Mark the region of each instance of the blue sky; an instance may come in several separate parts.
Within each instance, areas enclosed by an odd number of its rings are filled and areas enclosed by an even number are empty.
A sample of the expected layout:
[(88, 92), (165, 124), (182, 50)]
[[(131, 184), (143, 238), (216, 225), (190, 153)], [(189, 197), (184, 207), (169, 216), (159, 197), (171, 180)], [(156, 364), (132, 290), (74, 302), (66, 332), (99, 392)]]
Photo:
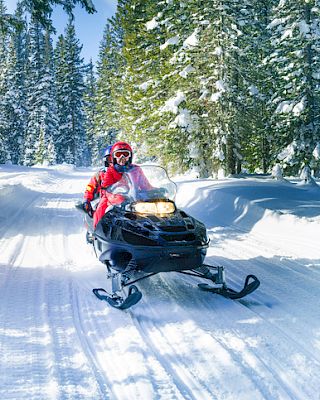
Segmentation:
[[(96, 62), (98, 55), (100, 43), (102, 39), (104, 29), (108, 19), (115, 13), (116, 9), (117, 0), (92, 0), (95, 6), (97, 11), (95, 14), (88, 14), (84, 9), (79, 6), (76, 7), (74, 12), (75, 16), (75, 25), (77, 36), (83, 45), (82, 54), (86, 62), (89, 62), (91, 57), (94, 63)], [(57, 36), (63, 32), (67, 22), (68, 18), (62, 7), (56, 7), (53, 14), (53, 24), (57, 31)], [(5, 2), (8, 12), (13, 12), (16, 6), (17, 0), (5, 0)]]

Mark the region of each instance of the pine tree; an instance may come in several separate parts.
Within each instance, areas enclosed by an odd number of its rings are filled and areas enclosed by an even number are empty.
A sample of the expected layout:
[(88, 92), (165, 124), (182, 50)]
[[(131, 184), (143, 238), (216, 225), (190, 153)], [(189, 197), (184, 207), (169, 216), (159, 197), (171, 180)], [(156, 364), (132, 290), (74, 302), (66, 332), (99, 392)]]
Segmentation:
[(25, 92), (25, 75), (24, 71), (25, 67), (25, 61), (23, 51), (23, 40), (19, 33), (17, 37), (12, 37), (9, 44), (8, 55), (8, 62), (6, 72), (7, 91), (3, 99), (6, 104), (3, 116), (6, 120), (7, 151), (10, 153), (10, 159), (14, 164), (18, 164), (22, 163), (23, 155), (23, 148), (27, 113), (26, 115)]
[(44, 74), (42, 81), (43, 90), (46, 94), (44, 98), (42, 109), (44, 114), (42, 123), (43, 125), (44, 143), (45, 149), (42, 158), (50, 164), (56, 164), (56, 155), (55, 144), (58, 133), (58, 123), (56, 92), (56, 82), (55, 71), (52, 42), (49, 31), (47, 29), (44, 39), (44, 58), (45, 67)]
[[(142, 67), (143, 76), (147, 86), (146, 91), (140, 83), (140, 91), (144, 91), (143, 103), (147, 117), (146, 121), (142, 121), (144, 130), (149, 135), (149, 145), (152, 149), (150, 153), (158, 158), (161, 163), (165, 163), (171, 169), (177, 171), (184, 171), (189, 165), (189, 138), (194, 126), (193, 116), (190, 108), (193, 88), (189, 84), (186, 71), (190, 66), (188, 58), (185, 53), (185, 40), (193, 34), (195, 29), (195, 19), (192, 13), (193, 1), (186, 3), (171, 2), (155, 7), (153, 4), (146, 16), (150, 15), (141, 34), (148, 42), (145, 53), (145, 62)], [(151, 104), (151, 113), (150, 118), (148, 112)], [(151, 96), (152, 102), (148, 101), (148, 96)], [(152, 61), (148, 62), (149, 53)], [(150, 69), (152, 76), (148, 77)]]
[(96, 115), (96, 105), (95, 101), (96, 89), (96, 81), (94, 73), (92, 59), (87, 67), (85, 82), (84, 105), (85, 123), (86, 139), (87, 145), (88, 143), (87, 153), (85, 157), (85, 165), (91, 165), (92, 160), (98, 161), (95, 158), (96, 143), (94, 130)]
[[(179, 47), (178, 32), (174, 31), (175, 27), (170, 21), (179, 21), (184, 19), (184, 25), (180, 24), (178, 30), (185, 27), (185, 37), (189, 36), (190, 26), (185, 23), (188, 19), (182, 3), (177, 6), (171, 2), (167, 5), (163, 3), (157, 3), (150, 1), (129, 1), (124, 8), (120, 17), (124, 31), (123, 50), (126, 66), (123, 81), (123, 92), (120, 101), (121, 126), (132, 141), (136, 143), (139, 148), (140, 154), (150, 157), (156, 157), (166, 164), (174, 161), (176, 167), (181, 167), (181, 162), (184, 158), (184, 138), (187, 134), (187, 128), (182, 121), (186, 111), (181, 107), (181, 112), (171, 113), (165, 103), (179, 93), (179, 87), (175, 87), (177, 72), (170, 62), (172, 57)], [(176, 11), (181, 7), (181, 17)], [(182, 123), (177, 123), (178, 119)]]
[[(153, 43), (154, 39), (147, 34), (146, 24), (151, 17), (152, 5), (151, 1), (130, 1), (126, 2), (119, 11), (119, 20), (123, 28), (123, 45), (122, 52), (124, 60), (123, 79), (120, 95), (117, 102), (120, 112), (120, 118), (119, 122), (120, 126), (124, 132), (123, 135), (138, 145), (141, 143), (141, 134), (145, 143), (148, 143), (152, 149), (152, 137), (150, 125), (151, 125), (154, 111), (154, 99), (152, 90), (155, 64), (159, 65), (158, 58), (153, 56), (155, 53)], [(157, 51), (159, 52), (159, 43), (157, 43)], [(147, 132), (145, 128), (150, 128)]]
[[(8, 58), (8, 50), (7, 52), (9, 38), (8, 36), (8, 32), (4, 23), (1, 23), (0, 26), (0, 164), (10, 160), (10, 154), (8, 150), (7, 142), (8, 134), (7, 130), (6, 111), (6, 102), (5, 98), (7, 93), (9, 89), (7, 85), (7, 81), (6, 77)], [(6, 8), (3, 0), (0, 0), (0, 21), (4, 21), (3, 20), (6, 14)]]
[(320, 43), (319, 29), (320, 21), (320, 16), (316, 1), (304, 2), (306, 1), (288, 2), (282, 2), (274, 9), (273, 20), (270, 25), (273, 46), (269, 61), (273, 68), (275, 78), (272, 101), (271, 105), (273, 109), (273, 122), (275, 129), (274, 141), (278, 151), (278, 158), (282, 163), (286, 171), (290, 173), (296, 173), (305, 165), (309, 165), (316, 170), (320, 167), (319, 160), (315, 156), (317, 147), (320, 142), (320, 105), (319, 101), (320, 87), (320, 60), (318, 50)]
[(25, 74), (26, 54), (25, 50), (26, 40), (26, 35), (25, 26), (22, 19), (22, 14), (20, 5), (19, 4), (14, 17), (18, 24), (13, 25), (11, 31), (2, 31), (1, 38), (6, 38), (2, 43), (0, 52), (2, 53), (1, 72), (1, 87), (0, 116), (1, 134), (4, 142), (2, 148), (5, 149), (5, 156), (2, 161), (10, 161), (16, 164), (21, 163), (23, 150), (23, 142), (25, 131), (26, 117), (25, 94)]
[(76, 37), (75, 31), (73, 23), (69, 21), (64, 36), (59, 37), (55, 52), (56, 67), (57, 87), (58, 114), (59, 120), (59, 133), (57, 136), (56, 143), (58, 162), (68, 162), (72, 159), (75, 164), (79, 166), (86, 164), (87, 147), (83, 106), (84, 108), (84, 102), (83, 98), (85, 89), (84, 82), (84, 67), (83, 60), (80, 55), (82, 47)]
[(29, 32), (29, 44), (28, 48), (29, 60), (27, 67), (27, 74), (28, 82), (27, 93), (28, 113), (27, 132), (25, 142), (25, 149), (24, 162), (27, 166), (36, 163), (55, 163), (55, 153), (54, 144), (57, 133), (56, 97), (53, 62), (53, 53), (50, 36), (48, 32), (44, 35), (42, 27), (38, 21), (32, 17)]
[(120, 129), (120, 112), (119, 97), (121, 96), (123, 84), (122, 82), (123, 68), (124, 61), (122, 55), (122, 31), (119, 27), (118, 17), (117, 15), (108, 22), (105, 28), (103, 39), (100, 45), (99, 58), (97, 66), (97, 81), (95, 101), (97, 113), (94, 130), (95, 130), (96, 147), (94, 151), (95, 155), (95, 163), (99, 163), (101, 158), (101, 149), (115, 141), (115, 138)]
[(67, 74), (67, 65), (65, 39), (63, 35), (59, 35), (54, 53), (54, 62), (56, 70), (56, 90), (57, 108), (57, 112), (59, 124), (58, 134), (57, 134), (55, 143), (57, 155), (57, 163), (59, 164), (66, 161), (67, 146), (65, 143), (65, 138), (69, 135), (69, 131), (72, 127), (67, 125), (68, 109), (68, 95), (69, 97), (67, 82), (66, 84), (65, 78)]

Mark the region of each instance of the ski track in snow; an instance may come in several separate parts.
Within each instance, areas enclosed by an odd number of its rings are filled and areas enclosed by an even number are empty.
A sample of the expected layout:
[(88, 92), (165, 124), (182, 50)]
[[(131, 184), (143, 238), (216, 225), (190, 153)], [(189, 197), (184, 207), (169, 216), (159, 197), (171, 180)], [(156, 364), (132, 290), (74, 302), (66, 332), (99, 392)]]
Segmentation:
[(283, 242), (261, 233), (247, 231), (234, 225), (209, 230), (211, 244), (206, 262), (215, 265), (225, 265), (228, 285), (240, 289), (247, 274), (254, 273), (261, 281), (260, 289), (238, 302), (197, 290), (198, 279), (176, 273), (160, 274), (138, 284), (144, 295), (141, 302), (129, 310), (121, 312), (96, 299), (90, 289), (105, 284), (105, 267), (97, 261), (90, 246), (86, 245), (81, 216), (72, 205), (80, 197), (91, 171), (77, 170), (32, 169), (8, 167), (0, 171), (0, 183), (4, 188), (5, 196), (0, 197), (1, 209), (9, 212), (0, 214), (0, 354), (0, 399), (66, 399), (178, 399), (264, 400), (320, 399), (320, 323), (318, 301), (320, 273), (319, 260), (299, 257), (299, 246), (303, 245), (316, 255), (315, 242), (293, 240)]

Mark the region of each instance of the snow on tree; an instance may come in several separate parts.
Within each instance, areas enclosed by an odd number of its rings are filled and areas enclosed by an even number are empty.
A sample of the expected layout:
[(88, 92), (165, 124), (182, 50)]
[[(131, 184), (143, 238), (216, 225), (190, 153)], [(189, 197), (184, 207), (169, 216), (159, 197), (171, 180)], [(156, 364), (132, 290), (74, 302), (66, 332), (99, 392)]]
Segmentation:
[(307, 184), (308, 183), (312, 183), (313, 181), (312, 175), (311, 174), (311, 170), (309, 165), (304, 165), (302, 169), (300, 174), (300, 178), (303, 182)]
[(158, 112), (160, 102), (163, 97), (163, 87), (158, 79), (161, 66), (159, 43), (159, 36), (147, 29), (148, 22), (151, 18), (159, 9), (159, 5), (151, 1), (130, 1), (126, 5), (122, 19), (124, 27), (123, 44), (123, 56), (125, 60), (125, 69), (123, 78), (123, 94), (119, 99), (121, 107), (121, 125), (125, 135), (129, 135), (130, 139), (136, 144), (139, 150), (146, 149), (148, 154), (141, 154), (139, 156), (151, 158), (158, 154), (163, 154), (162, 150), (165, 143), (160, 127), (163, 122), (159, 117)]
[[(8, 150), (7, 142), (8, 136), (7, 128), (6, 111), (6, 103), (5, 98), (7, 93), (9, 89), (7, 85), (6, 72), (7, 74), (8, 52), (8, 44), (9, 38), (7, 30), (5, 25), (1, 22), (0, 29), (0, 162), (2, 163), (10, 160), (10, 154)], [(0, 0), (0, 21), (4, 21), (3, 20), (6, 14), (6, 8), (3, 0)]]
[(95, 157), (93, 152), (96, 147), (95, 133), (94, 128), (96, 116), (96, 105), (95, 101), (96, 89), (96, 81), (94, 73), (92, 59), (87, 66), (85, 77), (84, 107), (85, 123), (86, 139), (87, 145), (87, 149), (85, 153), (85, 165), (91, 165), (92, 161)]
[(273, 19), (269, 27), (272, 33), (272, 43), (273, 47), (270, 59), (274, 73), (274, 90), (272, 98), (273, 116), (273, 123), (275, 127), (275, 138), (279, 154), (286, 146), (291, 145), (292, 150), (290, 158), (286, 157), (286, 163), (285, 168), (288, 172), (297, 173), (303, 164), (312, 165), (314, 169), (319, 169), (319, 161), (314, 158), (313, 154), (320, 137), (320, 105), (319, 101), (320, 89), (320, 59), (318, 49), (320, 45), (320, 16), (317, 1), (306, 1), (291, 2), (281, 1), (274, 11)]
[(283, 175), (283, 173), (281, 167), (279, 163), (277, 163), (273, 166), (272, 170), (272, 174), (271, 172), (273, 178), (277, 180), (284, 180)]
[(56, 138), (58, 122), (56, 111), (55, 83), (52, 51), (52, 46), (49, 32), (44, 33), (41, 25), (36, 19), (32, 17), (29, 29), (28, 54), (27, 75), (27, 105), (28, 111), (27, 130), (24, 147), (25, 147), (24, 162), (25, 165), (32, 165), (36, 163), (55, 163), (55, 156), (54, 143)]

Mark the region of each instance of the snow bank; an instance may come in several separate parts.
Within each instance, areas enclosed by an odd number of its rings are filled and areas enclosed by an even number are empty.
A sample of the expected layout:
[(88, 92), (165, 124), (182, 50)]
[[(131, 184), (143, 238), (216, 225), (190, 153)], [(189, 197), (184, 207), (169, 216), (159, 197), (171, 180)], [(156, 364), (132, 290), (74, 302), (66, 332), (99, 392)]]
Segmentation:
[[(203, 181), (199, 181), (197, 187), (194, 191), (190, 191), (190, 185), (186, 182), (180, 182), (177, 200), (178, 205), (200, 220), (204, 222), (209, 230), (214, 229), (218, 226), (233, 226), (241, 231), (259, 236), (265, 241), (273, 244), (277, 242), (281, 243), (281, 248), (286, 250), (286, 255), (293, 256), (297, 255), (297, 248), (300, 257), (320, 258), (320, 251), (318, 243), (320, 230), (320, 187), (304, 186), (280, 181), (245, 179), (231, 179), (223, 181), (207, 180), (205, 186)], [(200, 209), (197, 204), (202, 204)]]

